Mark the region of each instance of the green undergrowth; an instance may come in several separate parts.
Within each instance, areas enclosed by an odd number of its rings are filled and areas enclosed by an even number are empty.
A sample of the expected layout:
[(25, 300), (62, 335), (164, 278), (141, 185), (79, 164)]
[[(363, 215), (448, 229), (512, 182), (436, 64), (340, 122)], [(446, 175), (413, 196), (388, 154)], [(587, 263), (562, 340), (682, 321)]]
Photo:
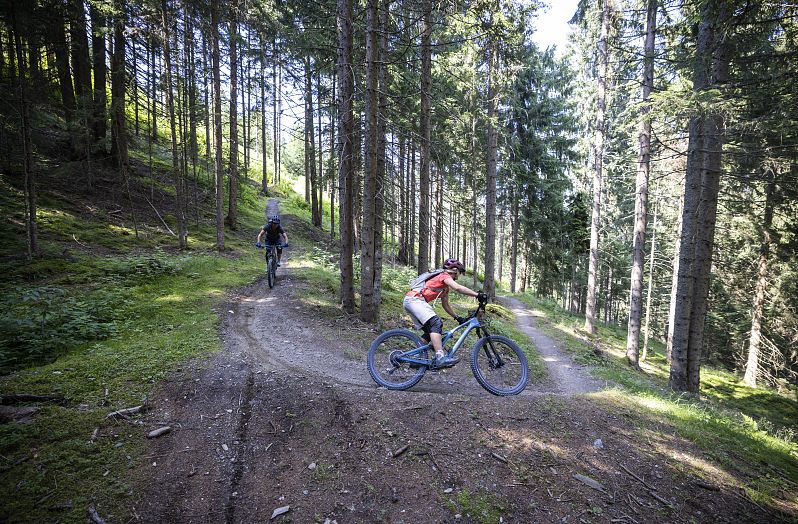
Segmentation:
[[(265, 200), (250, 183), (241, 184), (238, 231), (227, 231), (225, 253), (214, 252), (215, 233), (212, 216), (202, 216), (198, 227), (189, 216), (189, 250), (176, 250), (176, 240), (153, 220), (150, 226), (139, 225), (138, 238), (131, 228), (109, 225), (105, 212), (86, 209), (86, 202), (69, 202), (67, 196), (43, 193), (40, 225), (43, 256), (30, 263), (11, 255), (23, 245), (20, 223), (3, 226), (4, 240), (0, 250), (0, 291), (0, 393), (19, 393), (54, 396), (55, 402), (29, 405), (39, 410), (28, 423), (0, 424), (0, 489), (8, 495), (0, 508), (0, 521), (83, 521), (92, 499), (108, 521), (127, 520), (131, 491), (128, 471), (139, 465), (146, 428), (104, 420), (110, 411), (142, 404), (159, 382), (190, 359), (206, 356), (220, 348), (217, 310), (229, 290), (253, 282), (262, 272), (262, 260), (251, 245), (263, 220)], [(21, 213), (14, 198), (8, 200), (12, 218)], [(8, 199), (8, 185), (0, 178), (0, 199)], [(96, 427), (100, 429), (96, 441), (90, 439)]]
[[(539, 326), (568, 350), (576, 361), (591, 364), (595, 375), (615, 383), (619, 387), (593, 395), (594, 399), (608, 409), (627, 412), (636, 420), (642, 437), (657, 444), (665, 454), (675, 454), (666, 435), (661, 433), (663, 424), (672, 427), (678, 435), (696, 444), (703, 455), (684, 461), (685, 471), (703, 476), (710, 480), (725, 473), (730, 476), (715, 481), (741, 484), (753, 500), (766, 503), (776, 496), (782, 496), (785, 489), (793, 495), (787, 495), (788, 502), (798, 505), (798, 403), (794, 396), (785, 396), (771, 390), (746, 387), (735, 374), (705, 366), (702, 370), (701, 399), (675, 394), (668, 389), (668, 365), (663, 344), (658, 341), (651, 341), (647, 360), (641, 364), (642, 372), (635, 371), (627, 365), (625, 356), (626, 332), (622, 328), (599, 325), (593, 341), (602, 349), (599, 355), (587, 344), (581, 328), (585, 317), (566, 312), (550, 301), (539, 300), (527, 293), (517, 296), (534, 311)], [(708, 457), (719, 470), (707, 465)]]

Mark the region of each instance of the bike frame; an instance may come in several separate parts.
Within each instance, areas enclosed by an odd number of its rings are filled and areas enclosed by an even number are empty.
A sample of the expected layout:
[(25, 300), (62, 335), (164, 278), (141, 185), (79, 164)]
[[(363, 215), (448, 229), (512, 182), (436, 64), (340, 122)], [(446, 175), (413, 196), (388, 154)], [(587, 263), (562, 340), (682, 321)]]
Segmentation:
[[(484, 331), (485, 335), (489, 334), (476, 316), (474, 316), (464, 323), (444, 333), (442, 340), (442, 346), (444, 349), (448, 341), (452, 339), (455, 332), (464, 328), (464, 330), (455, 343), (451, 350), (447, 352), (447, 357), (450, 358), (455, 355), (464, 342), (469, 333), (474, 329)], [(417, 357), (422, 351), (432, 349), (432, 342), (402, 353), (396, 357), (397, 361), (427, 366), (431, 366), (432, 360)]]

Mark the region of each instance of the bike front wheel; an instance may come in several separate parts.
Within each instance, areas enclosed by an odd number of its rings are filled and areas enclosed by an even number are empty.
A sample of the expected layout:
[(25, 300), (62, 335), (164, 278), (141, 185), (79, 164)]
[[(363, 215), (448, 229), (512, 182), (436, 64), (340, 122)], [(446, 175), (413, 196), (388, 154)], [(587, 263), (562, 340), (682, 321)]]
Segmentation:
[[(406, 352), (416, 349), (424, 344), (416, 334), (406, 329), (393, 329), (382, 334), (373, 341), (368, 351), (367, 364), (370, 375), (377, 384), (392, 390), (404, 390), (410, 388), (420, 381), (427, 369), (425, 365), (417, 365), (401, 361), (397, 357)], [(413, 356), (419, 359), (427, 359), (427, 350), (423, 349)]]
[(492, 394), (500, 396), (515, 395), (524, 390), (528, 381), (529, 371), (527, 358), (519, 346), (507, 337), (496, 335), (490, 335), (479, 340), (474, 347), (471, 354), (471, 367), (475, 378), (482, 387)]
[(267, 267), (267, 272), (268, 276), (267, 276), (269, 288), (273, 288), (275, 280), (275, 269), (276, 263), (274, 257), (269, 257)]

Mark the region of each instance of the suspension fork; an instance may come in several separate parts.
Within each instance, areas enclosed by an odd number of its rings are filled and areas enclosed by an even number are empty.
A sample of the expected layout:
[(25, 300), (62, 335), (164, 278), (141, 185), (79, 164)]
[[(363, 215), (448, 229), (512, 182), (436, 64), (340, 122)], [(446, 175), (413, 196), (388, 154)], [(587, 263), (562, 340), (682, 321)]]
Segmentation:
[(485, 327), (481, 326), (476, 328), (478, 337), (480, 338), (487, 337), (487, 343), (483, 346), (486, 356), (491, 364), (492, 362), (497, 369), (505, 364), (504, 363), (500, 354), (496, 350), (490, 337), (489, 333)]

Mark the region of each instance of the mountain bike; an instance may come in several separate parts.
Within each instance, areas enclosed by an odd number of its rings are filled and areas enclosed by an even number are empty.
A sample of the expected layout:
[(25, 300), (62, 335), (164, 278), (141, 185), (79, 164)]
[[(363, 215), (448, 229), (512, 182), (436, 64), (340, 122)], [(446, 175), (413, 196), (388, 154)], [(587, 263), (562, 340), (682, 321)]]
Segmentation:
[[(458, 331), (462, 331), (457, 340), (447, 354), (447, 358), (452, 358), (463, 344), (469, 333), (474, 329), (479, 338), (471, 351), (470, 360), (471, 369), (476, 380), (485, 389), (494, 395), (503, 396), (519, 394), (527, 385), (529, 374), (527, 357), (517, 344), (505, 336), (489, 334), (484, 321), (486, 301), (480, 301), (476, 310), (471, 311), (465, 322), (443, 334), (443, 348)], [(427, 356), (433, 349), (431, 343), (425, 344), (415, 332), (405, 329), (392, 329), (381, 334), (372, 343), (368, 351), (367, 364), (370, 375), (377, 384), (392, 390), (406, 390), (417, 384), (428, 370), (432, 369), (433, 361)]]
[(272, 244), (268, 243), (262, 246), (266, 251), (265, 255), (266, 261), (266, 268), (268, 285), (270, 289), (273, 287), (276, 280), (277, 260), (277, 247), (288, 247), (288, 244)]

